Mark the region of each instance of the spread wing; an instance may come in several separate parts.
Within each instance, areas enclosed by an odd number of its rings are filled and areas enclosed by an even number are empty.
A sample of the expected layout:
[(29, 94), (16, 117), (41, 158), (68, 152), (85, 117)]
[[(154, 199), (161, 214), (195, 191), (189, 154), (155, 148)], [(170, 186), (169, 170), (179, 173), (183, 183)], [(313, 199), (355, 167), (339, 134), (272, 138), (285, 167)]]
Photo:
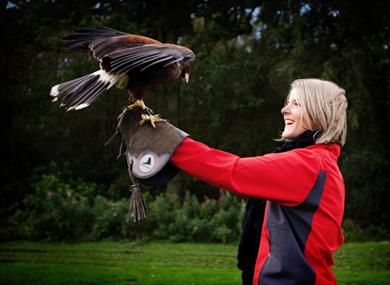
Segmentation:
[(78, 50), (89, 49), (97, 60), (101, 60), (104, 56), (117, 50), (139, 46), (147, 44), (162, 44), (158, 41), (144, 36), (130, 34), (106, 27), (99, 27), (97, 28), (85, 28), (76, 30), (75, 34), (70, 35), (63, 38), (64, 42), (64, 48), (68, 51), (74, 51)]
[(115, 51), (103, 58), (103, 63), (107, 65), (107, 71), (118, 74), (123, 74), (135, 69), (140, 70), (141, 72), (158, 65), (159, 66), (164, 68), (175, 63), (182, 61), (191, 61), (195, 59), (194, 53), (189, 49), (185, 47), (171, 44), (147, 44), (149, 45), (138, 46), (130, 48), (127, 48)]
[(106, 38), (126, 35), (126, 33), (110, 28), (106, 27), (98, 27), (96, 28), (85, 28), (77, 29), (74, 34), (70, 35), (63, 38), (64, 42), (64, 48), (68, 51), (73, 51), (85, 49), (88, 49), (91, 42), (100, 38)]

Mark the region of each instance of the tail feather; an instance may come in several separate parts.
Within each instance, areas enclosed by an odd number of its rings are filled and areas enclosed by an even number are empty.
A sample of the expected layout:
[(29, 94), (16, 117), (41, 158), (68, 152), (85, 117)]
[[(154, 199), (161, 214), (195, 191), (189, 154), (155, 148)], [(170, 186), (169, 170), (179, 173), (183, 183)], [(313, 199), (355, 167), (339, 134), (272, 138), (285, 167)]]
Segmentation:
[(57, 101), (60, 102), (60, 106), (64, 106), (68, 110), (78, 110), (87, 107), (96, 100), (99, 95), (113, 86), (121, 77), (117, 75), (113, 75), (108, 73), (103, 70), (100, 70), (76, 79), (63, 83), (57, 85), (52, 88), (50, 94), (53, 98), (53, 102)]
[(77, 110), (84, 108), (88, 106), (102, 93), (106, 90), (107, 90), (110, 83), (109, 82), (103, 83), (105, 82), (99, 82), (89, 88), (86, 88), (73, 102), (73, 106), (68, 109), (70, 110), (74, 109)]

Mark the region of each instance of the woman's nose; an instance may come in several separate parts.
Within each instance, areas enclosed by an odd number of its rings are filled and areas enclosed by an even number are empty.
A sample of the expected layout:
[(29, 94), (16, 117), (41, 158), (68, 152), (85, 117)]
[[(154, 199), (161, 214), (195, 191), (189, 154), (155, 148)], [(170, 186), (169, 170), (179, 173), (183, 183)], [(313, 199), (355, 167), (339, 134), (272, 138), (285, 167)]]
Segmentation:
[(289, 107), (287, 104), (286, 106), (284, 106), (281, 110), (281, 114), (289, 113), (290, 112)]

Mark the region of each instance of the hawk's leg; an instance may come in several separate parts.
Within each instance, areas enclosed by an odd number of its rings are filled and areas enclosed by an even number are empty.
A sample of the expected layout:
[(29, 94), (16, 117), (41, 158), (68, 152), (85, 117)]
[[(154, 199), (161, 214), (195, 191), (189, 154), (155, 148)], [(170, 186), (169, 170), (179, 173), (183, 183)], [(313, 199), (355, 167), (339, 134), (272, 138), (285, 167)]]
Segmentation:
[(144, 100), (134, 100), (133, 103), (127, 106), (127, 109), (130, 110), (137, 108), (141, 108), (143, 110), (151, 110), (149, 111), (153, 113), (153, 111), (146, 106), (143, 101)]
[(142, 116), (142, 120), (139, 122), (141, 126), (142, 125), (149, 121), (154, 128), (156, 128), (156, 124), (154, 123), (160, 122), (167, 121), (159, 116), (159, 114), (154, 114), (154, 113), (151, 109), (147, 107), (143, 101), (144, 100), (135, 100), (133, 103), (128, 106), (127, 107), (128, 110), (131, 110), (138, 107), (142, 109), (144, 113), (144, 114), (140, 115)]

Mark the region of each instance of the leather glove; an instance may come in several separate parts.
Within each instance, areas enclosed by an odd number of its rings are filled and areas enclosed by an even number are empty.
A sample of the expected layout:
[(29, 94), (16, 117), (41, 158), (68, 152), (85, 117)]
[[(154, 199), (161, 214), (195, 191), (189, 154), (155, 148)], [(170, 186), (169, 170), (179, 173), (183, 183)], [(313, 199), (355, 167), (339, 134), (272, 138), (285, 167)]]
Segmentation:
[(118, 129), (122, 139), (126, 146), (126, 157), (129, 168), (134, 176), (141, 182), (148, 185), (161, 185), (165, 184), (170, 180), (178, 173), (179, 169), (169, 162), (170, 158), (179, 144), (189, 135), (166, 121), (158, 122), (155, 128), (148, 122), (142, 125), (140, 123), (142, 111), (138, 109), (129, 110), (125, 109), (118, 117)]

